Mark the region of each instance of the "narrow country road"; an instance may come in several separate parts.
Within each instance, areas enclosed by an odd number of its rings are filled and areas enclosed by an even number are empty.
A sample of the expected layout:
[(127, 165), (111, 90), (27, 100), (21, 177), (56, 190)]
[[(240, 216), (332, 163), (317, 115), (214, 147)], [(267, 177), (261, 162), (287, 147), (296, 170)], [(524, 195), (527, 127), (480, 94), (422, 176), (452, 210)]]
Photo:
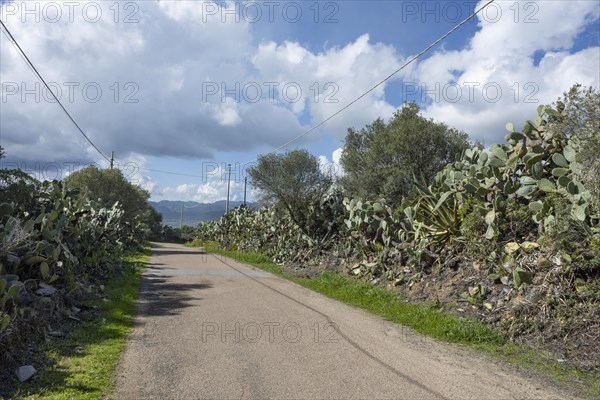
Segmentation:
[(405, 328), (323, 296), (285, 280), (229, 259), (173, 244), (154, 244), (150, 263), (143, 278), (135, 327), (121, 361), (118, 372), (116, 399), (439, 399), (562, 399), (571, 397), (514, 370), (473, 351), (439, 343), (416, 334)]

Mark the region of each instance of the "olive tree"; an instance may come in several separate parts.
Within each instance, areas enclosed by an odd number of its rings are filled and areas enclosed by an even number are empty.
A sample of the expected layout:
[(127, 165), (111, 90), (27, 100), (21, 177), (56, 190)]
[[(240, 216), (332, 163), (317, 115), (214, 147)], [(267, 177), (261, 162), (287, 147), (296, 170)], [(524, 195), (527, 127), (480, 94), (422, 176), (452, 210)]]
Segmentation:
[(444, 166), (453, 161), (466, 149), (472, 146), (466, 133), (449, 127), (446, 124), (427, 119), (420, 115), (420, 108), (414, 103), (408, 103), (395, 113), (387, 124), (380, 118), (360, 130), (348, 129), (341, 159), (344, 175), (340, 180), (341, 185), (349, 195), (372, 200), (383, 197), (392, 204), (399, 204), (411, 188), (415, 177), (428, 183)]
[(579, 141), (580, 149), (576, 160), (583, 165), (583, 174), (582, 179), (584, 185), (593, 193), (592, 204), (596, 212), (600, 212), (600, 156), (600, 101), (600, 92), (592, 87), (585, 87), (579, 84), (575, 84), (555, 102), (555, 107), (560, 114), (551, 121), (550, 128), (555, 134), (560, 134)]
[(124, 221), (128, 222), (134, 226), (138, 222), (142, 222), (148, 224), (157, 220), (148, 202), (150, 196), (148, 192), (138, 186), (131, 184), (123, 175), (120, 170), (114, 169), (101, 170), (93, 166), (90, 166), (73, 173), (68, 176), (65, 180), (66, 185), (71, 188), (78, 188), (90, 199), (98, 201), (104, 207), (110, 208), (114, 203), (118, 201), (124, 211)]
[(256, 165), (248, 169), (248, 173), (254, 186), (261, 191), (261, 202), (281, 207), (287, 211), (294, 222), (306, 234), (312, 237), (311, 221), (309, 215), (311, 209), (317, 206), (333, 184), (332, 176), (321, 169), (317, 158), (305, 150), (294, 150), (281, 154), (270, 153), (259, 157)]

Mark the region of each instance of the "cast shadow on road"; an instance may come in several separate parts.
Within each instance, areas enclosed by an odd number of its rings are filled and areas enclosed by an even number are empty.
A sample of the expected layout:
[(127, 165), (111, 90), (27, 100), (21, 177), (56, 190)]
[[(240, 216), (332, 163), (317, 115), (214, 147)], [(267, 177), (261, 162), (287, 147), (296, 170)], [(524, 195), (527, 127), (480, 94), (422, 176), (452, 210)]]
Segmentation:
[(213, 286), (208, 283), (182, 283), (167, 281), (168, 276), (164, 274), (145, 273), (140, 287), (139, 298), (138, 316), (163, 316), (178, 315), (183, 309), (194, 306), (196, 301), (202, 300), (202, 298), (190, 295), (190, 291), (209, 289)]
[(203, 255), (209, 253), (200, 250), (192, 249), (186, 250), (188, 249), (167, 249), (157, 248), (153, 247), (151, 251), (152, 256), (175, 255)]

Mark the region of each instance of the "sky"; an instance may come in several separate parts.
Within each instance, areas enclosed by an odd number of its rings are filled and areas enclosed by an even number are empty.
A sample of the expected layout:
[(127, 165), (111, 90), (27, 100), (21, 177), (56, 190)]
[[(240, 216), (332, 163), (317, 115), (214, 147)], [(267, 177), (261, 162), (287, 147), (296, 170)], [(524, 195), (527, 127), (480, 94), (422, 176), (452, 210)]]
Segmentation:
[[(0, 1), (0, 18), (63, 104), (103, 156), (86, 141), (38, 79), (5, 34), (0, 34), (0, 143), (7, 155), (0, 162), (2, 168), (18, 167), (45, 179), (59, 179), (91, 163), (106, 169), (113, 150), (116, 165), (130, 181), (150, 191), (152, 200), (188, 200), (208, 203), (225, 199), (227, 192), (227, 165), (231, 163), (231, 199), (242, 200), (245, 171), (263, 153), (300, 148), (307, 149), (323, 163), (337, 170), (347, 128), (361, 128), (379, 118), (387, 120), (407, 101), (416, 101), (425, 116), (465, 131), (487, 145), (504, 141), (506, 121), (518, 127), (535, 116), (537, 105), (551, 103), (575, 83), (600, 87), (600, 1), (496, 1), (445, 40), (330, 121), (286, 146), (281, 147), (365, 93), (488, 1), (247, 1), (237, 2), (189, 1)], [(250, 185), (247, 198), (254, 199), (257, 194)]]

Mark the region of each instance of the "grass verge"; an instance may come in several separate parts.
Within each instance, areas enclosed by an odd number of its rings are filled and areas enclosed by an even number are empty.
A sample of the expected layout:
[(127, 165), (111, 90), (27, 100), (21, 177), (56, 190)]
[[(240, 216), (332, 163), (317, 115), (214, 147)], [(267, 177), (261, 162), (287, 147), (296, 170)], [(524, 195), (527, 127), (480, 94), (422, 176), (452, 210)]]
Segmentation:
[(439, 340), (468, 346), (484, 352), (505, 362), (517, 365), (542, 374), (558, 384), (576, 392), (581, 396), (592, 398), (600, 398), (600, 376), (596, 374), (586, 374), (574, 368), (550, 361), (539, 352), (510, 341), (484, 323), (471, 318), (464, 318), (449, 313), (434, 305), (408, 303), (399, 298), (398, 294), (382, 288), (376, 288), (365, 282), (355, 280), (335, 273), (325, 272), (316, 279), (298, 278), (291, 275), (275, 264), (267, 256), (256, 253), (224, 250), (214, 243), (204, 243), (193, 242), (185, 245), (192, 247), (203, 247), (205, 251), (234, 259), (251, 265), (289, 280), (327, 296), (378, 315), (390, 321), (400, 323), (422, 334)]
[(133, 325), (141, 276), (144, 268), (149, 260), (150, 248), (146, 247), (143, 253), (124, 257), (125, 268), (122, 273), (115, 274), (105, 285), (105, 297), (94, 302), (99, 312), (98, 318), (82, 324), (64, 338), (44, 343), (39, 350), (46, 358), (48, 367), (40, 370), (30, 381), (20, 384), (16, 398), (65, 400), (70, 399), (100, 399), (111, 393), (114, 383), (114, 373), (120, 356)]

